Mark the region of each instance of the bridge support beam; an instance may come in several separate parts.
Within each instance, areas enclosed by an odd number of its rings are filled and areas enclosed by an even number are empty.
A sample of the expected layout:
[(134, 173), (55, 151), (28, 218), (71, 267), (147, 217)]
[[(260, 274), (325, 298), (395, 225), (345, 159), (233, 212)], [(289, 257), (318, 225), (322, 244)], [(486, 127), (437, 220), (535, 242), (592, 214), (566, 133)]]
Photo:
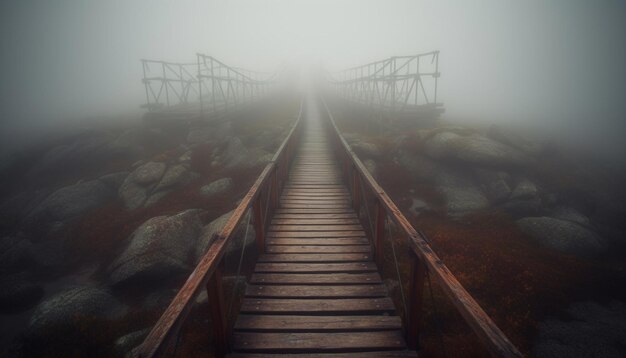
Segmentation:
[(426, 268), (424, 264), (416, 254), (412, 253), (411, 258), (412, 263), (411, 271), (409, 297), (409, 304), (407, 316), (406, 339), (407, 345), (410, 349), (415, 350), (419, 349), (419, 335), (423, 313), (423, 304), (424, 286), (426, 275)]
[(222, 283), (222, 263), (216, 269), (214, 273), (209, 280), (207, 284), (207, 290), (210, 314), (212, 321), (212, 336), (215, 340), (216, 354), (217, 357), (223, 357), (229, 352), (228, 337), (229, 337), (226, 316)]

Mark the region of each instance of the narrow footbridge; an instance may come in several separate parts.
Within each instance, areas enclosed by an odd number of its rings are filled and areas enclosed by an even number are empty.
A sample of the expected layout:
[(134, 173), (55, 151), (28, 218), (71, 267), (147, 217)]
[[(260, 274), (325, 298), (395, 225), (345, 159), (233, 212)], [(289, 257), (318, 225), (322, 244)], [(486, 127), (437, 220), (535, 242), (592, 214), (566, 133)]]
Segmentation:
[[(180, 328), (189, 315), (197, 295), (205, 288), (208, 292), (211, 330), (218, 356), (243, 357), (417, 357), (425, 279), (427, 275), (437, 282), (490, 353), (496, 357), (521, 357), (519, 352), (461, 285), (368, 172), (341, 135), (325, 102), (309, 100), (273, 159), (262, 172), (175, 298), (136, 352), (139, 357), (161, 356), (170, 352)], [(222, 283), (222, 268), (225, 248), (250, 210), (252, 215), (260, 255), (248, 282), (240, 309), (234, 322), (227, 322)], [(407, 308), (403, 318), (398, 314), (378, 271), (383, 267), (383, 241), (389, 240), (388, 225), (394, 225), (407, 239), (412, 252), (412, 273), (406, 294)]]

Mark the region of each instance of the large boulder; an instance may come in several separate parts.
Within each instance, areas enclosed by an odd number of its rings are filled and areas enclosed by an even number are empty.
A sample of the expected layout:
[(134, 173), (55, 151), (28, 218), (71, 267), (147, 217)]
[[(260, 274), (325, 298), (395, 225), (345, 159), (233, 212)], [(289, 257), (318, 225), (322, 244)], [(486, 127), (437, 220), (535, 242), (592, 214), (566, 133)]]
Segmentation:
[(538, 195), (538, 189), (534, 183), (527, 179), (521, 179), (517, 184), (513, 190), (510, 196), (510, 200), (523, 199), (532, 199)]
[(33, 245), (31, 241), (25, 238), (8, 236), (0, 239), (0, 269), (9, 269), (24, 266), (32, 262), (32, 253)]
[(507, 173), (500, 171), (496, 171), (481, 169), (475, 170), (475, 174), (483, 190), (487, 195), (491, 201), (497, 203), (505, 201), (511, 195), (511, 189), (508, 183), (510, 181), (510, 177)]
[(227, 142), (225, 148), (220, 156), (220, 161), (228, 168), (243, 166), (247, 165), (249, 160), (249, 153), (248, 149), (244, 146), (241, 140), (237, 137), (230, 137)]
[(154, 190), (159, 191), (188, 183), (192, 178), (191, 172), (186, 165), (177, 164), (170, 167), (167, 170)]
[(543, 145), (526, 138), (518, 133), (505, 129), (501, 126), (494, 124), (490, 126), (486, 136), (492, 139), (510, 146), (522, 151), (527, 154), (535, 156), (540, 154), (544, 149)]
[(452, 160), (470, 164), (490, 167), (505, 166), (515, 166), (526, 165), (531, 161), (529, 157), (522, 152), (514, 148), (477, 134), (463, 136), (452, 132), (439, 132), (428, 139), (425, 143), (426, 152), (431, 158), (442, 160)]
[(604, 251), (607, 247), (607, 242), (601, 237), (588, 229), (570, 221), (561, 220), (549, 217), (529, 217), (521, 219), (516, 222), (519, 228), (525, 233), (538, 242), (543, 245), (566, 253), (584, 256), (596, 254)]
[(223, 178), (214, 181), (208, 184), (201, 187), (199, 192), (204, 196), (209, 197), (226, 192), (232, 188), (234, 184), (232, 178)]
[(127, 311), (126, 307), (122, 304), (106, 289), (93, 286), (80, 286), (65, 290), (47, 299), (37, 306), (30, 319), (30, 329), (35, 330), (60, 324), (72, 324), (72, 321), (83, 317), (107, 320), (112, 320), (121, 318)]
[(32, 211), (27, 218), (28, 227), (29, 231), (46, 232), (54, 225), (62, 225), (67, 221), (84, 214), (89, 211), (101, 206), (108, 201), (115, 198), (115, 190), (100, 180), (94, 180), (76, 184), (62, 188), (56, 191), (49, 196)]
[(232, 211), (226, 213), (215, 219), (203, 228), (202, 233), (197, 242), (197, 245), (195, 249), (195, 262), (199, 261), (200, 259), (206, 252), (214, 240), (216, 235), (218, 235), (221, 231), (232, 214), (234, 212)]
[(172, 216), (160, 216), (150, 219), (137, 228), (130, 238), (128, 245), (121, 255), (110, 265), (109, 270), (110, 281), (114, 284), (119, 284), (129, 282), (136, 282), (140, 280), (153, 280), (188, 272), (191, 268), (191, 262), (196, 245), (196, 241), (202, 230), (202, 223), (200, 219), (201, 210), (191, 209)]
[(119, 189), (119, 194), (128, 209), (135, 209), (143, 206), (155, 187), (165, 174), (167, 167), (166, 163), (156, 162), (149, 162), (139, 166), (130, 174), (126, 177)]
[(606, 305), (602, 305), (592, 302), (580, 302), (572, 304), (567, 310), (565, 319), (559, 319), (553, 318), (545, 320), (539, 324), (539, 332), (533, 346), (533, 356), (543, 358), (553, 358), (568, 357), (575, 358), (590, 357), (617, 358), (626, 356), (626, 303), (618, 301), (613, 301)]
[(439, 187), (438, 190), (444, 197), (447, 212), (451, 214), (463, 214), (472, 211), (480, 210), (489, 207), (489, 201), (479, 189), (473, 186), (446, 186), (444, 187)]

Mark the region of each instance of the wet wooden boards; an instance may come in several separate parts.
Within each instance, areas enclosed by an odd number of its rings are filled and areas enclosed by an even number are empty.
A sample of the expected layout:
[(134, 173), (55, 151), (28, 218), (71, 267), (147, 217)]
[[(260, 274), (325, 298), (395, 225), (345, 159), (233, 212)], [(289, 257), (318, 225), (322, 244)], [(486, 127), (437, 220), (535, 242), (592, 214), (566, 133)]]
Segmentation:
[(273, 357), (297, 357), (301, 358), (324, 357), (396, 357), (416, 357), (416, 353), (407, 351), (400, 318), (394, 314), (395, 308), (373, 261), (370, 244), (352, 206), (351, 199), (319, 119), (312, 117), (307, 119), (305, 131), (280, 200), (279, 206), (268, 228), (265, 253), (260, 256), (249, 282), (231, 340), (232, 357), (266, 358)]

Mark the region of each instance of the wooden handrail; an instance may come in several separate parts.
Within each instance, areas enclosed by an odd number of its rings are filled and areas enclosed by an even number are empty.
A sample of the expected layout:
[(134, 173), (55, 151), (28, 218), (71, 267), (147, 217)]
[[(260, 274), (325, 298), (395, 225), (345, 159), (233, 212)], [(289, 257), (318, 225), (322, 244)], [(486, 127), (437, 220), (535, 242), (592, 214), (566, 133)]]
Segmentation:
[[(258, 202), (264, 189), (270, 192), (272, 197), (276, 197), (287, 172), (286, 168), (293, 158), (293, 151), (302, 120), (303, 102), (301, 101), (298, 117), (272, 159), (265, 167), (261, 173), (228, 220), (221, 232), (217, 235), (209, 248), (171, 303), (159, 319), (146, 338), (134, 353), (135, 357), (155, 357), (164, 353), (171, 338), (174, 337), (186, 319), (194, 303), (195, 298), (203, 287), (207, 288), (210, 300), (214, 334), (216, 338), (218, 352), (222, 354), (228, 350), (227, 343), (227, 325), (225, 321), (223, 298), (221, 287), (221, 266), (227, 244), (230, 240), (247, 212), (251, 208), (255, 211), (262, 210)], [(257, 230), (257, 244), (263, 237), (263, 230)], [(261, 225), (256, 219), (263, 216), (260, 212), (255, 212), (255, 225)], [(276, 206), (272, 205), (268, 210)]]
[[(424, 279), (426, 272), (432, 274), (441, 287), (492, 356), (497, 357), (522, 357), (522, 355), (459, 282), (443, 262), (434, 252), (426, 240), (410, 223), (387, 194), (375, 180), (341, 134), (331, 113), (325, 101), (321, 99), (326, 110), (339, 151), (345, 161), (353, 170), (354, 176), (364, 183), (364, 188), (373, 194), (376, 200), (376, 224), (373, 235), (376, 256), (376, 260), (381, 269), (382, 241), (384, 237), (384, 222), (387, 215), (395, 222), (406, 236), (414, 254), (414, 259), (410, 295), (409, 322), (407, 322), (407, 341), (412, 348), (416, 347)], [(360, 201), (367, 200), (360, 197)]]

